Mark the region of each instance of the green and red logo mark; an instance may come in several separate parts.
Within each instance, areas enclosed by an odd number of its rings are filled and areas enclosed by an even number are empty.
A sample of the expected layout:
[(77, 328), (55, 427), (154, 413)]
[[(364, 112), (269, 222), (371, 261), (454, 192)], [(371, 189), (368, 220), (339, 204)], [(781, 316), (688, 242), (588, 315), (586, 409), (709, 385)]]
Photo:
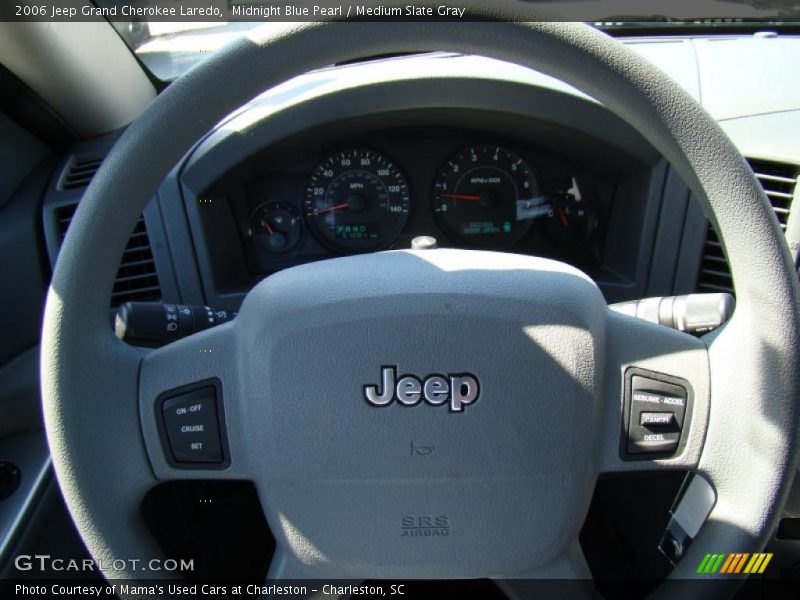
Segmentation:
[(723, 553), (717, 554), (707, 553), (703, 559), (695, 572), (702, 574), (763, 574), (767, 566), (773, 557), (773, 553)]

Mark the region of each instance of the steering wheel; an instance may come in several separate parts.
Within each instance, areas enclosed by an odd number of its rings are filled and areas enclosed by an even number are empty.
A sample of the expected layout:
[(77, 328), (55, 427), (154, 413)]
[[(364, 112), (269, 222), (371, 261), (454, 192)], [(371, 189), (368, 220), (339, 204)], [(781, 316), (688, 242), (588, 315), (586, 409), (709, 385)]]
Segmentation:
[[(185, 478), (253, 480), (277, 545), (270, 578), (590, 578), (577, 538), (599, 473), (694, 467), (716, 488), (717, 501), (704, 528), (670, 577), (692, 578), (704, 552), (753, 552), (763, 547), (775, 525), (795, 470), (798, 434), (798, 284), (788, 250), (761, 189), (740, 154), (704, 110), (659, 71), (614, 40), (588, 26), (562, 23), (306, 23), (272, 39), (255, 32), (217, 53), (169, 86), (120, 138), (86, 192), (61, 250), (47, 300), (42, 347), (42, 384), (47, 432), (59, 485), (82, 538), (109, 578), (137, 579), (142, 573), (113, 560), (161, 556), (139, 516), (141, 498), (160, 481)], [(536, 69), (577, 87), (629, 122), (664, 155), (692, 189), (721, 234), (736, 284), (737, 308), (730, 322), (714, 335), (699, 339), (610, 311), (596, 285), (577, 269), (556, 261), (499, 253), (456, 250), (394, 251), (334, 259), (281, 271), (251, 289), (235, 321), (148, 352), (121, 343), (108, 326), (108, 299), (128, 234), (162, 179), (200, 137), (226, 115), (268, 87), (315, 68), (360, 57), (441, 49), (490, 56)], [(693, 404), (685, 416), (682, 445), (676, 456), (625, 461), (620, 451), (626, 379), (633, 368), (680, 382)], [(170, 460), (159, 432), (163, 396), (190, 384), (214, 381), (226, 437), (225, 464), (186, 469)], [(407, 528), (444, 525), (448, 535), (404, 535)]]

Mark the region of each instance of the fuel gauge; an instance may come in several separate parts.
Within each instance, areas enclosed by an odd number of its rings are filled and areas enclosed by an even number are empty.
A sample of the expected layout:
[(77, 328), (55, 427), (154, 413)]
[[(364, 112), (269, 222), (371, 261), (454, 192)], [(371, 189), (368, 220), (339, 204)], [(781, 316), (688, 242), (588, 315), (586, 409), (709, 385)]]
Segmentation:
[(260, 205), (251, 216), (248, 234), (258, 246), (273, 254), (284, 254), (294, 249), (300, 241), (302, 233), (302, 221), (298, 208), (286, 202), (272, 201)]

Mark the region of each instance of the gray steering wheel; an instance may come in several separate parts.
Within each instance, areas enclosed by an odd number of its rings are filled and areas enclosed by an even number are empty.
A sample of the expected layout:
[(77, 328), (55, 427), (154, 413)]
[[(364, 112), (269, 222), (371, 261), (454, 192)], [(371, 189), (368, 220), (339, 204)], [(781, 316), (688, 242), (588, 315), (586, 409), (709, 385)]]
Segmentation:
[[(114, 559), (160, 556), (139, 515), (141, 498), (160, 481), (185, 478), (253, 480), (277, 545), (270, 578), (589, 578), (577, 538), (599, 473), (696, 467), (716, 487), (717, 501), (709, 519), (671, 578), (690, 578), (705, 552), (753, 551), (763, 547), (775, 525), (795, 469), (798, 434), (798, 283), (787, 248), (761, 189), (737, 150), (699, 105), (659, 71), (615, 41), (588, 26), (561, 23), (467, 22), (463, 23), (306, 23), (274, 39), (253, 33), (216, 54), (169, 86), (119, 140), (84, 196), (62, 248), (47, 300), (42, 347), (42, 387), (47, 431), (59, 484), (82, 538), (109, 578), (136, 579), (139, 571), (115, 568)], [(253, 288), (235, 321), (147, 353), (117, 341), (108, 324), (108, 300), (127, 236), (159, 183), (195, 142), (220, 119), (268, 87), (311, 69), (359, 57), (426, 50), (445, 50), (489, 56), (536, 69), (576, 86), (628, 121), (665, 156), (697, 195), (722, 237), (736, 284), (738, 308), (718, 335), (699, 339), (611, 312), (593, 281), (564, 263), (507, 254), (453, 250), (384, 252), (321, 262), (282, 271)], [(620, 456), (624, 380), (631, 367), (683, 381), (694, 401), (685, 423), (684, 444), (676, 457), (627, 461)], [(226, 468), (181, 469), (168, 462), (158, 431), (157, 399), (167, 391), (205, 380), (218, 381), (228, 443)], [(443, 376), (429, 391), (405, 384), (385, 407), (365, 402), (365, 385), (379, 396), (383, 366), (421, 378)], [(425, 539), (402, 535), (404, 519), (446, 518), (449, 534)], [(409, 461), (409, 443), (436, 447), (424, 461)]]

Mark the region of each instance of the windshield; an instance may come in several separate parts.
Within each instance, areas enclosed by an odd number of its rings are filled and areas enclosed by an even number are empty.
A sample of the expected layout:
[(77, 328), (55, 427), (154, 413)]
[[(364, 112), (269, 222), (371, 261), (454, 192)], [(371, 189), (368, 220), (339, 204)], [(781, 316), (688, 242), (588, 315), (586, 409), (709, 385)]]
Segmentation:
[[(800, 32), (800, 0), (696, 0), (688, 14), (685, 4), (660, 0), (638, 0), (634, 3), (623, 0), (569, 0), (537, 0), (536, 7), (553, 6), (555, 10), (545, 14), (567, 17), (581, 15), (583, 20), (613, 35), (642, 35), (650, 32), (659, 35), (692, 35), (696, 34), (769, 31)], [(165, 81), (173, 80), (213, 52), (256, 27), (272, 28), (277, 33), (295, 24), (287, 21), (286, 14), (275, 17), (263, 12), (265, 4), (254, 0), (239, 0), (228, 5), (227, 13), (222, 11), (202, 21), (149, 21), (145, 20), (119, 21), (112, 20), (112, 24), (126, 43), (156, 78)], [(165, 0), (145, 0), (142, 5), (158, 8)], [(224, 17), (249, 17), (260, 21), (225, 21)], [(470, 19), (467, 12), (449, 20)], [(277, 10), (288, 10), (293, 4), (288, 3)], [(370, 7), (360, 6), (354, 10), (370, 11)], [(381, 18), (386, 16), (366, 14), (362, 16)], [(303, 6), (303, 0), (297, 0), (296, 7)], [(103, 7), (104, 0), (95, 0)], [(115, 0), (105, 0), (107, 5)]]
[(252, 29), (264, 25), (260, 22), (220, 23), (192, 22), (128, 22), (126, 23), (113, 23), (123, 39), (156, 78), (167, 81), (175, 79), (209, 54)]

